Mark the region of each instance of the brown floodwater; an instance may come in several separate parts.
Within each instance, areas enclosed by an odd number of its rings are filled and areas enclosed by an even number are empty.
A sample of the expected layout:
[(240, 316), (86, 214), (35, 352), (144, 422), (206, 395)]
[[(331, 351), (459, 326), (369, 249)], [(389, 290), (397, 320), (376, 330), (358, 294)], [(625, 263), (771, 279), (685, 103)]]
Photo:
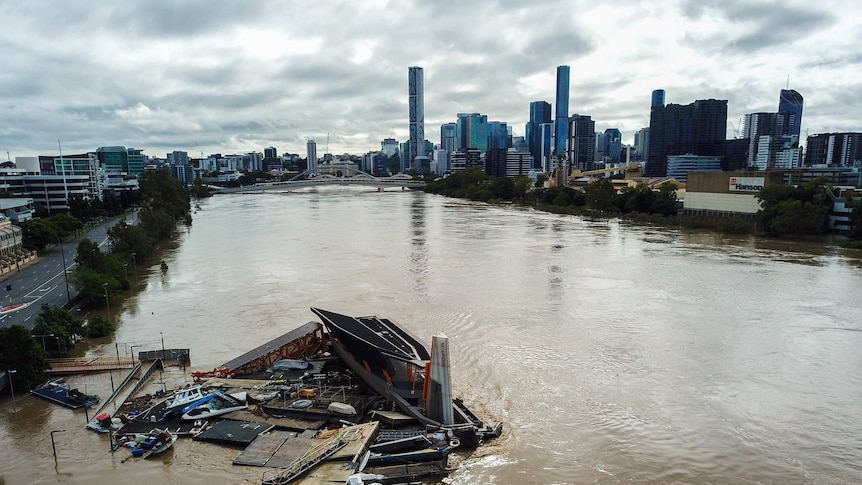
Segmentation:
[[(376, 314), (394, 319), (426, 341), (436, 332), (450, 336), (455, 391), (486, 420), (505, 423), (505, 436), (470, 455), (458, 455), (447, 484), (631, 483), (862, 483), (862, 278), (860, 253), (816, 243), (777, 242), (578, 219), (513, 207), (498, 207), (406, 191), (381, 192), (334, 186), (290, 193), (218, 196), (203, 202), (190, 228), (183, 228), (162, 254), (170, 269), (138, 267), (139, 286), (122, 307), (111, 310), (120, 323), (115, 336), (81, 350), (88, 355), (112, 355), (164, 346), (191, 348), (192, 369), (208, 370), (313, 318), (310, 306), (356, 315)], [(108, 438), (85, 430), (84, 410), (71, 411), (25, 395), (17, 395), (15, 415), (7, 391), (0, 401), (0, 484), (75, 483), (258, 483), (265, 470), (230, 465), (240, 450), (183, 439), (163, 459), (122, 462), (127, 453), (109, 453)], [(106, 397), (123, 376), (118, 372), (68, 380)], [(191, 381), (183, 369), (171, 368), (147, 386), (152, 390)], [(54, 433), (58, 451), (55, 468), (49, 431)]]

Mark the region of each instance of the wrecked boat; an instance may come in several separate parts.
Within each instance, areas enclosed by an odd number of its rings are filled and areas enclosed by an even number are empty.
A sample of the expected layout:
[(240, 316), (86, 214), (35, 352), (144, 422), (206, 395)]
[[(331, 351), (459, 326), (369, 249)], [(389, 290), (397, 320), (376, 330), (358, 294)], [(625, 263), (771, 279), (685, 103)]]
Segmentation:
[(501, 425), (494, 427), (487, 426), (458, 399), (452, 399), (448, 338), (441, 335), (433, 336), (431, 353), (413, 336), (390, 320), (374, 316), (362, 317), (352, 317), (316, 308), (310, 309), (322, 319), (324, 327), (329, 331), (331, 348), (355, 374), (404, 413), (414, 418), (430, 430), (449, 432), (458, 438), (460, 446), (472, 448), (482, 444), (486, 440), (499, 436), (502, 430)]

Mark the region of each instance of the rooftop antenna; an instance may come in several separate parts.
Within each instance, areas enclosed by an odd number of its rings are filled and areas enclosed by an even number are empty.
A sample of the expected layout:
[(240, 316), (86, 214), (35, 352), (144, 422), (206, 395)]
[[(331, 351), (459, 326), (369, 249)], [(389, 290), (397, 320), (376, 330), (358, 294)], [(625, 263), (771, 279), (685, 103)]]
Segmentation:
[(7, 151), (7, 161), (10, 162), (11, 162), (10, 154), (8, 150)]
[(790, 75), (788, 73), (787, 78), (786, 85), (786, 89), (790, 90), (789, 89), (789, 79)]

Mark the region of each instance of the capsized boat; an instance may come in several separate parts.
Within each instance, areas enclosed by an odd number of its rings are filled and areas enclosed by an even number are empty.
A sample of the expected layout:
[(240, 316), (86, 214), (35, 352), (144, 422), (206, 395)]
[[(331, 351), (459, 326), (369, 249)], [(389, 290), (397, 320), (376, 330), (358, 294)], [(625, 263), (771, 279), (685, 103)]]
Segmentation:
[(459, 438), (452, 443), (467, 447), (476, 447), (488, 439), (499, 437), (502, 431), (502, 425), (487, 426), (458, 399), (452, 398), (450, 381), (448, 339), (444, 336), (435, 336), (432, 345), (435, 350), (433, 355), (411, 334), (388, 319), (373, 316), (363, 317), (352, 317), (316, 308), (310, 308), (320, 319), (330, 335), (332, 349), (352, 371), (377, 392), (394, 404), (404, 413), (415, 418), (430, 431), (441, 431)]
[(225, 394), (218, 392), (209, 396), (203, 403), (189, 409), (184, 407), (184, 413), (181, 418), (183, 420), (194, 420), (205, 419), (243, 409), (247, 408), (247, 392), (242, 392), (231, 394)]

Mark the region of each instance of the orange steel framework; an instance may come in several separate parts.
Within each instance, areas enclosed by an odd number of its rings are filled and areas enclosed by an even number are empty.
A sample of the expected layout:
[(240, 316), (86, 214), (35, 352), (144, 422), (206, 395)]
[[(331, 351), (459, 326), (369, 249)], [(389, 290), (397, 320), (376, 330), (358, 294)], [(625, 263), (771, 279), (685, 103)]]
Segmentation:
[(282, 359), (297, 359), (314, 356), (326, 350), (326, 341), (322, 328), (318, 328), (273, 350), (251, 359), (235, 368), (223, 367), (216, 368), (210, 371), (201, 371), (193, 372), (192, 375), (196, 380), (208, 377), (231, 377), (264, 371), (272, 366), (275, 361)]

